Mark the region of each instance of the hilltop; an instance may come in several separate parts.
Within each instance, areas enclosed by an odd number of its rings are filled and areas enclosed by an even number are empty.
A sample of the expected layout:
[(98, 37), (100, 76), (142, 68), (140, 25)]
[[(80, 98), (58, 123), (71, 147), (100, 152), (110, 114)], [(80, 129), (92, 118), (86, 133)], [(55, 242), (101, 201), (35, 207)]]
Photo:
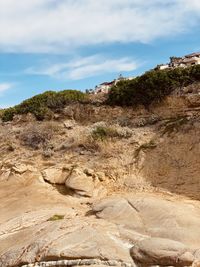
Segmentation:
[(43, 266), (76, 266), (80, 265), (121, 266), (195, 266), (199, 264), (200, 234), (200, 185), (199, 181), (200, 165), (199, 133), (200, 129), (200, 66), (196, 66), (185, 69), (167, 70), (152, 70), (133, 80), (118, 82), (107, 96), (93, 96), (77, 91), (47, 92), (29, 99), (14, 107), (4, 110), (1, 115), (0, 136), (0, 267)]

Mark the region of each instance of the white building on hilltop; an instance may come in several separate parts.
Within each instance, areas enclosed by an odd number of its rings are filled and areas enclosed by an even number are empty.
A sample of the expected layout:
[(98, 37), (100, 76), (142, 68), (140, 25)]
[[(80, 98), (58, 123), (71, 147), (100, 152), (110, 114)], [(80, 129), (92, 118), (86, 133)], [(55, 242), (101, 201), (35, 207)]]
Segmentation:
[(112, 86), (116, 85), (119, 81), (129, 80), (133, 80), (135, 78), (133, 77), (124, 77), (120, 74), (118, 78), (110, 82), (106, 82), (99, 84), (101, 85), (96, 86), (93, 92), (94, 94), (105, 93), (103, 94), (108, 94)]
[(156, 69), (160, 69), (161, 70), (171, 68), (184, 67), (182, 68), (187, 67), (195, 65), (199, 65), (200, 63), (200, 53), (194, 53), (187, 55), (183, 57), (171, 57), (170, 59), (170, 63), (166, 64), (162, 64), (157, 66)]

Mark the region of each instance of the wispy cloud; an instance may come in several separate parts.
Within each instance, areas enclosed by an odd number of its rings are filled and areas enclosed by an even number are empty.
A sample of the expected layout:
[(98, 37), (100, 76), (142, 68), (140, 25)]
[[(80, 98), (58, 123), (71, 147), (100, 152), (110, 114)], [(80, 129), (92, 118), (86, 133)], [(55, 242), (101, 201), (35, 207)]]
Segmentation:
[(189, 29), (194, 25), (198, 25), (200, 17), (200, 7), (199, 0), (122, 0), (100, 0), (96, 1), (92, 0), (64, 0), (60, 1), (54, 0), (0, 0), (0, 51), (27, 52), (61, 52), (65, 53), (70, 50), (81, 46), (99, 44), (120, 42), (124, 43), (133, 42), (140, 42), (147, 43), (157, 38), (175, 35)]
[(0, 96), (2, 94), (13, 87), (13, 84), (11, 83), (0, 83)]
[(47, 66), (48, 67), (40, 67), (36, 68), (34, 67), (30, 68), (25, 71), (28, 74), (41, 75), (45, 75), (50, 76), (55, 78), (73, 80), (78, 80), (94, 76), (103, 75), (101, 74), (110, 73), (129, 72), (134, 70), (140, 65), (137, 61), (133, 59), (124, 57), (117, 59), (106, 58), (105, 56), (99, 55), (93, 55), (95, 56), (86, 57), (72, 60), (67, 63), (59, 63)]

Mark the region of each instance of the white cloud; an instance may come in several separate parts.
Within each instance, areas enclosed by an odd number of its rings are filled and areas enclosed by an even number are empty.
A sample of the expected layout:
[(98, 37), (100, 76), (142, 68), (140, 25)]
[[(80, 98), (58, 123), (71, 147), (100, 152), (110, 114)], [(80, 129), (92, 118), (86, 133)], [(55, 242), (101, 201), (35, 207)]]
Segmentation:
[(10, 89), (14, 86), (13, 85), (12, 83), (0, 83), (0, 94), (1, 94)]
[(156, 38), (174, 35), (186, 30), (199, 21), (200, 13), (200, 7), (199, 0), (98, 0), (64, 0), (60, 1), (54, 0), (0, 0), (0, 51), (27, 52), (66, 52), (70, 50), (81, 46), (99, 44), (119, 42), (142, 42), (146, 43), (150, 42)]
[(50, 76), (56, 78), (63, 79), (78, 80), (107, 73), (112, 73), (127, 72), (135, 70), (139, 65), (134, 59), (124, 57), (117, 59), (112, 59), (99, 55), (95, 55), (89, 57), (81, 58), (72, 60), (67, 63), (59, 63), (55, 64), (42, 68), (30, 68), (25, 71), (27, 74), (44, 75)]

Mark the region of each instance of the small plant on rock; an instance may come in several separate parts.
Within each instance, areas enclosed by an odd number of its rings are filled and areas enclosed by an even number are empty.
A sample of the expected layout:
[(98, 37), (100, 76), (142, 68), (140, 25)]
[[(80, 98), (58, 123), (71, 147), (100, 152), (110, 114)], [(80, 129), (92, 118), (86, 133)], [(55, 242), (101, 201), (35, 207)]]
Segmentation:
[(47, 220), (48, 221), (55, 221), (64, 219), (64, 215), (60, 215), (56, 214), (54, 215)]

